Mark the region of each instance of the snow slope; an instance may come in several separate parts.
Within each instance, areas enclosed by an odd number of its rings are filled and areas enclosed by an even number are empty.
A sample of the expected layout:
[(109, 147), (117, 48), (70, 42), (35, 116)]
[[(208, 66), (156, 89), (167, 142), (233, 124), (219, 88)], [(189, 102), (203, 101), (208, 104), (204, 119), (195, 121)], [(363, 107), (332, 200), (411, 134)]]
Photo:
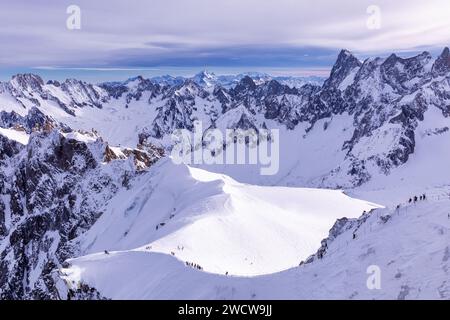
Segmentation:
[[(344, 161), (346, 153), (342, 148), (342, 142), (350, 139), (352, 135), (353, 118), (346, 113), (343, 114), (319, 120), (312, 129), (307, 132), (308, 124), (304, 123), (300, 123), (295, 129), (291, 130), (284, 128), (279, 128), (279, 170), (273, 175), (260, 175), (262, 164), (246, 164), (242, 165), (226, 164), (204, 164), (198, 166), (208, 171), (219, 172), (232, 177), (240, 182), (259, 185), (280, 186), (316, 186), (321, 184), (315, 181), (328, 173)], [(276, 127), (275, 123), (266, 120), (268, 127)], [(228, 127), (225, 124), (223, 130)]]
[[(65, 132), (70, 141), (67, 152), (73, 144), (83, 150), (83, 143), (108, 141), (108, 158), (98, 157), (99, 162), (114, 162), (109, 169), (116, 184), (107, 179), (98, 182), (111, 187), (99, 213), (88, 208), (73, 226), (91, 216), (88, 232), (65, 235), (61, 239), (73, 239), (73, 251), (61, 257), (60, 245), (53, 247), (56, 269), (68, 257), (80, 257), (69, 261), (73, 265), (63, 271), (71, 287), (85, 281), (107, 297), (122, 298), (234, 298), (238, 297), (337, 298), (448, 298), (448, 202), (450, 174), (448, 170), (450, 122), (449, 97), (450, 52), (447, 47), (436, 61), (426, 52), (406, 60), (393, 54), (386, 59), (376, 58), (361, 62), (345, 50), (341, 52), (329, 78), (322, 87), (308, 86), (293, 90), (273, 81), (244, 77), (227, 90), (212, 86), (219, 78), (202, 72), (197, 79), (182, 82), (163, 88), (138, 76), (123, 83), (96, 86), (71, 79), (63, 83), (46, 82), (34, 75), (17, 75), (8, 83), (0, 84), (0, 112), (0, 125), (6, 128), (23, 127), (28, 133), (43, 128), (61, 128), (57, 122), (93, 133)], [(138, 161), (139, 154), (127, 152), (121, 146), (132, 147), (150, 142), (170, 148), (170, 134), (177, 128), (192, 128), (194, 120), (201, 120), (205, 128), (274, 128), (280, 130), (280, 171), (274, 176), (261, 176), (259, 166), (176, 166), (167, 158), (145, 172), (113, 174), (115, 159), (128, 155)], [(0, 233), (6, 235), (0, 247), (8, 246), (11, 240), (25, 238), (25, 245), (18, 242), (8, 250), (21, 252), (14, 260), (19, 276), (0, 277), (4, 288), (13, 288), (7, 297), (22, 297), (25, 280), (43, 285), (42, 293), (48, 294), (47, 275), (35, 273), (33, 258), (45, 262), (47, 238), (59, 242), (50, 225), (43, 230), (33, 214), (13, 222), (11, 211), (22, 217), (26, 210), (19, 207), (18, 192), (7, 183), (0, 191), (0, 217), (6, 213)], [(19, 191), (24, 185), (29, 199), (41, 198), (39, 210), (48, 213), (49, 220), (66, 210), (76, 197), (62, 199), (74, 187), (69, 184), (59, 193), (47, 178), (32, 181), (31, 186), (44, 186), (50, 197), (20, 183), (29, 180), (29, 173), (8, 160), (2, 173)], [(351, 220), (336, 239), (332, 228), (330, 241), (323, 242), (335, 220), (344, 216), (354, 218), (375, 207), (374, 202), (389, 208), (375, 211), (368, 219)], [(383, 291), (366, 291), (366, 267), (374, 262), (383, 270)], [(1, 129), (0, 134), (26, 145), (29, 136), (11, 129)], [(49, 150), (65, 157), (72, 152), (61, 153), (50, 144), (38, 145), (31, 138), (27, 149), (34, 148), (42, 154)], [(31, 222), (22, 236), (10, 238), (10, 225)], [(404, 206), (408, 199), (425, 192), (428, 200), (412, 206)], [(293, 268), (319, 249), (316, 259), (298, 269)], [(23, 235), (40, 233), (48, 234), (33, 242)], [(73, 162), (60, 161), (76, 168), (83, 163), (77, 155)], [(95, 189), (87, 188), (88, 200), (96, 200)], [(342, 189), (346, 191), (297, 188), (299, 186)], [(51, 118), (46, 118), (32, 111), (35, 107)], [(62, 200), (51, 207), (54, 194)], [(17, 179), (8, 172), (16, 172), (25, 179)], [(402, 210), (393, 210), (401, 202)], [(81, 160), (90, 155), (82, 152)]]
[(0, 126), (0, 135), (2, 135), (6, 137), (11, 140), (16, 141), (24, 145), (28, 144), (29, 136), (26, 132), (21, 131), (13, 129), (9, 129), (1, 128)]
[(88, 232), (80, 238), (82, 253), (86, 254), (107, 251), (118, 251), (155, 252), (171, 254), (183, 262), (190, 262), (200, 265), (206, 272), (250, 276), (277, 272), (297, 265), (320, 247), (320, 241), (327, 236), (329, 229), (337, 218), (345, 217), (352, 218), (360, 216), (364, 210), (369, 211), (377, 205), (348, 197), (342, 191), (298, 188), (274, 187), (265, 187), (242, 184), (226, 176), (172, 163), (170, 159), (165, 159), (153, 167), (127, 190), (120, 193), (110, 202), (109, 207)]
[[(109, 254), (99, 253), (70, 260), (70, 267), (61, 270), (62, 277), (72, 289), (81, 282), (89, 284), (99, 290), (103, 296), (118, 299), (418, 299), (423, 298), (450, 299), (450, 220), (448, 216), (450, 202), (448, 192), (445, 197), (428, 199), (413, 205), (405, 205), (399, 210), (389, 208), (373, 210), (368, 219), (358, 227), (356, 223), (328, 244), (328, 250), (322, 259), (278, 273), (254, 277), (241, 277), (212, 274), (190, 268), (169, 255), (138, 250), (114, 252)], [(367, 268), (372, 265), (379, 266), (381, 273), (381, 289), (368, 290), (366, 283), (368, 278)], [(353, 232), (357, 235), (356, 240), (352, 238)]]

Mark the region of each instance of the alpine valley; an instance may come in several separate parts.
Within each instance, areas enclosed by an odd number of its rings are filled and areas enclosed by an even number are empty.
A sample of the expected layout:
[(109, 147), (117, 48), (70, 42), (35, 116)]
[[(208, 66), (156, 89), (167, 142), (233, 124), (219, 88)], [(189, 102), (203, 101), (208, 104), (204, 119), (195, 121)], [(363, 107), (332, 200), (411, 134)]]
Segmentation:
[[(385, 58), (369, 58), (362, 62), (346, 49), (340, 52), (328, 78), (272, 77), (258, 72), (225, 77), (204, 71), (191, 78), (164, 76), (147, 79), (140, 76), (123, 81), (92, 84), (74, 79), (45, 81), (35, 74), (16, 74), (10, 81), (0, 83), (0, 299), (450, 299), (450, 93), (450, 50), (446, 48), (435, 58), (428, 51), (406, 59), (393, 54)], [(260, 175), (259, 165), (176, 165), (170, 155), (173, 132), (178, 129), (193, 130), (197, 120), (207, 129), (278, 129), (280, 139), (280, 166), (276, 175)], [(371, 289), (367, 282), (373, 265), (380, 269), (380, 287)]]

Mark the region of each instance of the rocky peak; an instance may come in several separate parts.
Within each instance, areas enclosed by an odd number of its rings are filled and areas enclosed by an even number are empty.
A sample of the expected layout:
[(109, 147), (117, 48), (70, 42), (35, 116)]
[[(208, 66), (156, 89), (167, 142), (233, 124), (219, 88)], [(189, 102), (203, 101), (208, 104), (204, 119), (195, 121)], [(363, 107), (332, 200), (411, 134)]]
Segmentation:
[[(79, 249), (70, 242), (90, 227), (102, 213), (107, 202), (117, 191), (126, 186), (135, 174), (127, 159), (109, 164), (99, 165), (100, 161), (96, 153), (104, 143), (100, 140), (86, 142), (82, 139), (77, 139), (75, 135), (65, 135), (57, 130), (48, 132), (33, 133), (27, 146), (20, 147), (9, 140), (3, 139), (0, 135), (0, 143), (12, 158), (7, 159), (10, 171), (0, 170), (0, 239), (3, 240), (0, 251), (0, 299), (59, 299), (52, 274), (63, 261), (72, 256)], [(143, 164), (152, 163), (158, 159), (151, 157), (149, 151), (145, 151), (133, 153), (133, 157)], [(5, 208), (9, 208), (11, 218), (9, 224), (4, 224), (1, 218)], [(105, 166), (110, 166), (109, 170), (104, 170)]]
[(142, 75), (137, 75), (139, 76), (133, 77), (127, 80), (127, 82), (138, 81), (138, 82), (142, 82), (146, 80), (147, 79), (144, 79)]
[(61, 88), (66, 92), (72, 92), (75, 90), (80, 91), (84, 91), (88, 90), (93, 86), (89, 84), (79, 80), (71, 78), (67, 79), (62, 83)]
[(443, 51), (439, 57), (436, 60), (432, 68), (432, 72), (434, 77), (439, 76), (444, 76), (449, 73), (450, 69), (450, 51), (448, 47), (445, 47)]
[(361, 67), (362, 63), (354, 56), (350, 52), (346, 50), (341, 50), (335, 63), (331, 71), (330, 76), (324, 83), (324, 88), (333, 87), (337, 88), (352, 71), (356, 68)]
[(385, 69), (389, 69), (401, 66), (405, 69), (406, 72), (411, 72), (422, 71), (424, 66), (432, 59), (431, 53), (425, 51), (420, 54), (416, 56), (408, 58), (401, 58), (394, 54), (392, 54), (383, 62), (381, 66)]
[(164, 75), (160, 76), (152, 77), (151, 79), (153, 82), (163, 86), (173, 86), (178, 85), (184, 82), (185, 79), (183, 77), (179, 76), (173, 77), (175, 76), (167, 75)]
[(255, 89), (256, 87), (256, 85), (254, 81), (250, 76), (247, 75), (243, 77), (239, 83), (239, 85), (243, 86), (250, 89)]
[(355, 77), (355, 81), (358, 82), (365, 79), (370, 78), (374, 78), (375, 74), (375, 70), (380, 67), (380, 65), (384, 62), (382, 58), (377, 57), (375, 58), (367, 58), (363, 63), (359, 69)]
[(150, 92), (150, 99), (154, 97), (161, 92), (161, 86), (157, 83), (149, 79), (147, 79), (139, 75), (135, 77), (130, 78), (123, 82), (105, 82), (98, 85), (107, 92), (109, 96), (115, 99), (120, 98), (123, 94), (127, 93), (125, 100), (127, 104), (134, 100), (139, 101), (142, 96), (146, 91)]
[(99, 84), (100, 87), (107, 91), (108, 95), (115, 99), (119, 99), (122, 95), (123, 94), (129, 90), (129, 89), (124, 82), (106, 82)]
[(27, 73), (25, 74), (18, 74), (13, 76), (11, 82), (11, 83), (16, 90), (27, 91), (36, 91), (40, 92), (42, 91), (42, 87), (44, 84), (44, 82), (40, 76), (33, 74)]
[(285, 89), (286, 89), (285, 86), (284, 86), (277, 81), (275, 80), (271, 80), (267, 83), (266, 88), (267, 86), (267, 94), (270, 95), (276, 95), (284, 93)]
[(139, 101), (144, 93), (145, 92), (149, 92), (149, 99), (151, 99), (161, 92), (161, 86), (158, 84), (153, 82), (152, 80), (143, 78), (142, 76), (137, 76), (133, 81), (128, 83), (127, 86), (129, 88), (126, 100), (127, 103), (130, 103), (132, 99)]

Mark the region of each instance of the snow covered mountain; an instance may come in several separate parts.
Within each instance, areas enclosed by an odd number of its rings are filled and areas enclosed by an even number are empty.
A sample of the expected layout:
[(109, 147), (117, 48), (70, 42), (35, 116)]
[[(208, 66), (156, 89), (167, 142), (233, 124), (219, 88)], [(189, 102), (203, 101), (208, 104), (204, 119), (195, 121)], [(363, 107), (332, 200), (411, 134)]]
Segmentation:
[(156, 149), (148, 149), (142, 145), (140, 149), (126, 149), (112, 148), (93, 132), (78, 132), (64, 133), (57, 130), (34, 132), (29, 137), (23, 132), (12, 129), (2, 129), (0, 137), (1, 155), (0, 214), (1, 264), (0, 294), (2, 298), (58, 298), (50, 272), (67, 258), (75, 255), (78, 250), (76, 246), (71, 246), (71, 241), (88, 229), (102, 213), (102, 208), (118, 189), (126, 187), (132, 176), (138, 174), (144, 167), (149, 166), (163, 155)]
[[(31, 108), (38, 108), (45, 116), (74, 129), (90, 130), (94, 127), (109, 143), (133, 147), (145, 138), (164, 147), (169, 146), (171, 133), (178, 128), (193, 129), (194, 120), (201, 120), (204, 128), (276, 128), (287, 132), (281, 135), (282, 144), (290, 146), (294, 143), (295, 148), (286, 147), (282, 172), (270, 181), (255, 181), (258, 177), (249, 178), (248, 182), (275, 184), (294, 185), (349, 187), (368, 182), (373, 175), (387, 174), (394, 168), (404, 164), (414, 151), (417, 127), (426, 112), (435, 108), (446, 118), (448, 111), (448, 51), (446, 48), (438, 58), (434, 59), (426, 52), (411, 58), (402, 58), (392, 55), (385, 59), (377, 58), (361, 62), (345, 49), (340, 53), (328, 79), (322, 85), (306, 84), (299, 88), (286, 86), (274, 79), (264, 81), (246, 75), (229, 88), (216, 83), (220, 77), (203, 72), (195, 77), (172, 85), (138, 77), (122, 82), (104, 83), (97, 86), (69, 79), (62, 84), (52, 81), (45, 84), (39, 77), (32, 75), (19, 75), (1, 86), (2, 121), (12, 123), (6, 118), (24, 117)], [(319, 163), (313, 170), (322, 173), (306, 176), (298, 163), (299, 155), (290, 156), (293, 149), (307, 155), (313, 153), (316, 148), (313, 142), (318, 135), (324, 139), (335, 139), (336, 133), (340, 136), (333, 146), (333, 160), (323, 165)], [(226, 173), (241, 181), (241, 177), (234, 175), (231, 168)]]
[[(80, 237), (81, 249), (84, 254), (103, 252), (105, 248), (110, 252), (136, 250), (171, 254), (184, 263), (195, 262), (206, 272), (235, 275), (257, 275), (271, 273), (287, 269), (298, 265), (299, 261), (306, 259), (328, 233), (329, 228), (337, 218), (344, 216), (357, 217), (365, 210), (370, 211), (376, 205), (351, 198), (338, 191), (330, 190), (276, 187), (264, 187), (241, 184), (228, 177), (206, 171), (173, 164), (170, 159), (162, 160), (125, 190), (116, 196), (107, 209), (90, 230)], [(271, 243), (270, 247), (263, 245), (268, 238)]]
[[(294, 88), (294, 87), (299, 88), (306, 84), (322, 85), (325, 79), (317, 76), (309, 76), (305, 77), (295, 76), (272, 76), (266, 73), (254, 72), (248, 72), (235, 75), (215, 75), (214, 73), (204, 70), (194, 76), (190, 79), (202, 87), (209, 88), (219, 85), (225, 88), (229, 89), (237, 85), (244, 77), (250, 77), (257, 84), (262, 84), (274, 80), (284, 85)], [(161, 81), (159, 77), (157, 78), (152, 78), (152, 80)], [(176, 83), (172, 82), (172, 84), (180, 84), (180, 82)]]
[(204, 70), (191, 77), (184, 77), (178, 76), (176, 77), (168, 75), (152, 77), (150, 80), (159, 84), (172, 86), (181, 84), (187, 80), (191, 80), (197, 84), (205, 88), (212, 88), (219, 85), (222, 87), (229, 89), (235, 86), (245, 77), (251, 77), (255, 83), (260, 84), (271, 80), (275, 80), (280, 83), (288, 86), (292, 88), (299, 88), (306, 84), (322, 85), (325, 80), (326, 79), (318, 76), (307, 76), (303, 77), (299, 76), (272, 76), (266, 73), (254, 72), (247, 72), (235, 75), (216, 75), (215, 73)]
[[(79, 292), (80, 283), (100, 290), (105, 296), (116, 299), (305, 299), (448, 299), (450, 294), (449, 271), (450, 249), (448, 241), (449, 237), (448, 210), (448, 188), (439, 201), (437, 195), (432, 201), (404, 207), (397, 211), (393, 209), (381, 209), (359, 219), (340, 220), (332, 229), (330, 237), (326, 239), (327, 249), (311, 257), (311, 261), (285, 271), (256, 277), (245, 277), (203, 272), (185, 265), (169, 255), (138, 250), (130, 250), (93, 254), (70, 260), (65, 268), (61, 269), (61, 277), (68, 286), (62, 285), (65, 294)], [(369, 266), (379, 266), (381, 270), (381, 290), (371, 290), (367, 288), (368, 270)]]
[[(72, 79), (46, 82), (37, 75), (20, 74), (0, 84), (0, 296), (4, 299), (61, 298), (355, 298), (449, 298), (448, 220), (447, 216), (450, 176), (447, 166), (450, 160), (450, 51), (447, 47), (436, 59), (426, 52), (411, 58), (389, 57), (360, 60), (346, 50), (341, 51), (326, 81), (271, 77), (253, 73), (236, 76), (218, 76), (204, 71), (189, 79), (170, 76), (148, 79), (139, 76), (122, 82), (109, 82), (96, 85)], [(258, 165), (176, 165), (166, 156), (172, 147), (171, 134), (178, 129), (192, 130), (197, 119), (205, 128), (278, 129), (280, 133), (280, 170), (273, 176), (260, 176)], [(386, 277), (386, 291), (368, 291), (363, 280), (368, 264), (380, 265)], [(409, 197), (427, 193), (427, 200), (410, 205)], [(435, 276), (425, 276), (431, 268)]]

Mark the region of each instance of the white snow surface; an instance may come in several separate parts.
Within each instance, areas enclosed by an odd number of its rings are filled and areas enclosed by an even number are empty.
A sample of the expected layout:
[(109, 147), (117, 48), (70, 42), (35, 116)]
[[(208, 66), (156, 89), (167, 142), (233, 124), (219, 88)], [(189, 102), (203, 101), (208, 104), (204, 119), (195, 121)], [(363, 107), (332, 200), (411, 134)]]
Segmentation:
[(118, 194), (110, 203), (109, 207), (89, 231), (80, 238), (82, 251), (87, 254), (109, 251), (120, 252), (136, 251), (150, 254), (156, 252), (172, 255), (179, 260), (200, 265), (204, 271), (211, 273), (251, 276), (273, 273), (296, 266), (319, 248), (321, 240), (326, 237), (335, 220), (343, 217), (354, 218), (376, 207), (373, 203), (350, 198), (338, 190), (256, 186), (239, 183), (227, 176), (172, 163), (171, 159), (164, 159), (134, 183), (133, 187)]

